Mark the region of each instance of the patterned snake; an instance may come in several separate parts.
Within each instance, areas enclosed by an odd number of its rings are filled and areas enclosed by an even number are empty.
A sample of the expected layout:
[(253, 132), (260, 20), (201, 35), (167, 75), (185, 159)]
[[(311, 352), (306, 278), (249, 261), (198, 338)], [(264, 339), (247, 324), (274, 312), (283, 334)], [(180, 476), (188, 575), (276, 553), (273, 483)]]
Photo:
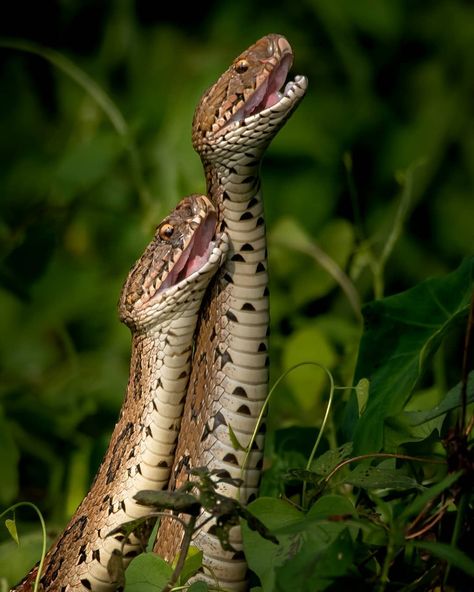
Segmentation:
[[(203, 96), (194, 114), (193, 144), (204, 165), (209, 201), (202, 196), (187, 197), (159, 227), (154, 239), (130, 273), (123, 290), (119, 308), (121, 318), (132, 330), (132, 354), (128, 389), (108, 451), (91, 488), (60, 538), (47, 554), (42, 582), (47, 591), (109, 591), (117, 588), (106, 569), (111, 554), (122, 545), (119, 535), (106, 537), (115, 526), (148, 512), (131, 499), (138, 490), (164, 488), (177, 486), (186, 479), (188, 468), (204, 466), (226, 472), (230, 477), (243, 478), (243, 486), (220, 485), (219, 491), (247, 503), (257, 495), (263, 454), (263, 428), (256, 438), (244, 468), (245, 452), (235, 449), (229, 436), (231, 427), (242, 448), (248, 446), (268, 391), (268, 284), (265, 229), (259, 171), (264, 151), (306, 93), (307, 79), (299, 75), (280, 92), (294, 57), (286, 38), (273, 34), (262, 38), (240, 55), (212, 87)], [(213, 577), (200, 576), (229, 590), (246, 590), (246, 565), (242, 552), (223, 552), (209, 522), (192, 543), (203, 549), (204, 565), (212, 570)], [(180, 546), (181, 534), (176, 521), (164, 520), (159, 530), (155, 551), (172, 560)], [(200, 247), (196, 264), (189, 267), (178, 253), (197, 243)], [(36, 573), (34, 569), (15, 591), (30, 591)], [(139, 540), (125, 546), (125, 559), (130, 560), (139, 550)], [(242, 550), (240, 529), (235, 528), (230, 540), (236, 549)], [(198, 320), (193, 358), (191, 363), (192, 338)], [(212, 240), (216, 225), (220, 233)]]
[[(168, 482), (191, 365), (192, 340), (199, 309), (206, 287), (222, 262), (228, 248), (227, 234), (215, 235), (217, 219), (215, 209), (206, 197), (194, 195), (181, 201), (173, 212), (158, 226), (154, 238), (130, 272), (123, 288), (119, 304), (120, 319), (132, 330), (132, 349), (129, 380), (125, 399), (106, 454), (88, 494), (78, 508), (61, 536), (47, 554), (41, 581), (44, 590), (54, 592), (85, 591), (110, 592), (122, 586), (106, 569), (113, 552), (122, 551), (125, 565), (142, 550), (140, 541), (133, 535), (122, 550), (123, 534), (108, 535), (111, 531), (125, 522), (144, 516), (150, 510), (131, 499), (140, 490), (165, 488)], [(35, 567), (15, 591), (31, 592), (37, 572)]]
[[(193, 127), (193, 146), (200, 156), (205, 170), (208, 195), (218, 210), (220, 229), (228, 232), (230, 247), (226, 261), (213, 280), (199, 317), (195, 353), (170, 485), (180, 484), (186, 477), (186, 468), (204, 466), (234, 478), (243, 478), (243, 485), (238, 489), (227, 484), (220, 486), (220, 492), (247, 503), (257, 495), (263, 455), (263, 433), (256, 437), (244, 471), (245, 451), (234, 449), (229, 426), (243, 448), (249, 444), (267, 394), (268, 382), (268, 331), (269, 327), (267, 253), (259, 172), (261, 161), (266, 148), (304, 96), (307, 86), (306, 77), (298, 76), (280, 93), (293, 59), (291, 48), (284, 36), (272, 34), (262, 38), (235, 59), (229, 68), (203, 96), (195, 112)], [(211, 569), (211, 577), (200, 576), (211, 584), (217, 580), (223, 589), (242, 590), (246, 588), (246, 566), (239, 527), (235, 528), (229, 540), (238, 553), (224, 552), (216, 536), (212, 534), (213, 523), (209, 522), (196, 536), (193, 543), (204, 551), (204, 565)], [(165, 520), (159, 530), (155, 551), (168, 559), (173, 559), (181, 540), (177, 521)]]

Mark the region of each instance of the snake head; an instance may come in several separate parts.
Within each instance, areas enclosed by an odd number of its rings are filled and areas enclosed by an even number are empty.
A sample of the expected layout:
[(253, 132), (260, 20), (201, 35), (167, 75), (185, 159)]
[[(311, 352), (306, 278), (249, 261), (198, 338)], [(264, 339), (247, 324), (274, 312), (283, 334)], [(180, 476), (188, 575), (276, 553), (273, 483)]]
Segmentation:
[(214, 207), (207, 197), (200, 195), (192, 195), (183, 199), (170, 214), (158, 226), (154, 236), (142, 255), (132, 268), (123, 287), (119, 303), (119, 313), (121, 321), (133, 329), (148, 327), (180, 313), (176, 312), (183, 303), (190, 308), (199, 306), (208, 283), (223, 261), (228, 249), (228, 241), (226, 233), (216, 234), (217, 215)]
[(207, 159), (238, 150), (244, 151), (253, 146), (265, 148), (304, 96), (307, 86), (307, 79), (303, 76), (297, 76), (282, 89), (293, 60), (293, 54), (290, 44), (283, 36), (276, 34), (269, 34), (256, 42), (235, 59), (231, 65), (218, 81), (205, 92), (195, 112), (193, 124), (193, 146), (202, 157)]

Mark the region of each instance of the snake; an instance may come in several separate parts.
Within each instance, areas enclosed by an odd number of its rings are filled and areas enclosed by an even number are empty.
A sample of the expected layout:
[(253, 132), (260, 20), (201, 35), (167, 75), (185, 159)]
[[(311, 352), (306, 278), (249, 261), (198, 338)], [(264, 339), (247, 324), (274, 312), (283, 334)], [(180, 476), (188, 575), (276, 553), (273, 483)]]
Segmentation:
[[(204, 467), (226, 477), (243, 480), (239, 487), (227, 481), (216, 486), (219, 492), (247, 504), (257, 496), (263, 460), (265, 421), (261, 422), (257, 436), (252, 438), (267, 396), (269, 373), (268, 341), (269, 329), (269, 301), (266, 236), (260, 174), (261, 161), (267, 147), (304, 97), (307, 87), (307, 77), (299, 75), (284, 85), (293, 60), (293, 52), (285, 36), (269, 33), (239, 55), (217, 81), (203, 95), (195, 111), (192, 132), (193, 146), (201, 158), (206, 179), (208, 196), (217, 209), (219, 229), (229, 236), (229, 251), (224, 263), (212, 280), (199, 315), (193, 363), (170, 483), (172, 489), (188, 479), (190, 469)], [(229, 536), (234, 551), (224, 551), (215, 533), (215, 523), (204, 513), (201, 522), (206, 524), (194, 537), (193, 544), (203, 551), (204, 573), (197, 577), (225, 590), (245, 590), (247, 586), (247, 566), (244, 555), (240, 527), (234, 527)], [(182, 537), (179, 524), (174, 520), (162, 520), (154, 551), (171, 561), (179, 549)]]
[[(193, 339), (199, 308), (209, 282), (224, 260), (228, 247), (227, 234), (217, 230), (217, 212), (206, 196), (192, 195), (183, 199), (171, 213), (158, 226), (152, 240), (130, 271), (122, 290), (118, 308), (120, 319), (131, 329), (132, 341), (129, 379), (125, 397), (106, 454), (89, 491), (59, 538), (46, 555), (40, 581), (42, 590), (50, 592), (109, 592), (123, 589), (123, 570), (113, 570), (115, 557), (120, 555), (124, 567), (144, 548), (139, 536), (113, 532), (124, 523), (138, 519), (149, 513), (149, 508), (140, 505), (132, 498), (140, 490), (161, 490), (168, 484), (190, 371)], [(37, 565), (14, 590), (18, 592), (31, 592), (39, 569)]]
[[(141, 539), (116, 533), (118, 526), (147, 514), (149, 510), (132, 500), (136, 492), (146, 489), (158, 490), (181, 483), (189, 468), (203, 466), (223, 472), (232, 477), (243, 477), (243, 486), (220, 485), (220, 491), (248, 503), (257, 495), (262, 465), (265, 423), (255, 439), (245, 468), (243, 449), (250, 444), (268, 389), (268, 281), (264, 214), (259, 169), (265, 149), (305, 95), (308, 80), (298, 75), (281, 90), (293, 59), (292, 49), (284, 36), (273, 34), (263, 37), (240, 55), (202, 98), (196, 110), (193, 125), (193, 145), (203, 161), (209, 197), (194, 195), (184, 199), (158, 227), (154, 238), (130, 272), (120, 297), (119, 316), (132, 332), (130, 376), (124, 401), (107, 452), (90, 489), (61, 535), (47, 553), (41, 578), (42, 589), (54, 592), (84, 591), (105, 592), (123, 589), (123, 576), (111, 570), (112, 560), (119, 553), (125, 567), (143, 548)], [(230, 537), (236, 553), (223, 552), (210, 524), (199, 531), (193, 543), (203, 550), (203, 562), (223, 589), (243, 590), (247, 587), (240, 529), (236, 528)], [(173, 557), (182, 540), (174, 522), (164, 520), (154, 549), (166, 557)], [(20, 592), (32, 590), (38, 566), (13, 590)], [(242, 449), (236, 450), (229, 433), (231, 427)]]

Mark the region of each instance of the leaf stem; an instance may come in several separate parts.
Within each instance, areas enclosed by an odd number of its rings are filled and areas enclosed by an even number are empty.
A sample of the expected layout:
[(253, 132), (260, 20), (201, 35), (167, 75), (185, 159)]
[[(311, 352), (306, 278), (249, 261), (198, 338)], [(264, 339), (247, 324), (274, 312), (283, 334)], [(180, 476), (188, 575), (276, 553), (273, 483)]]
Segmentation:
[[(332, 375), (326, 368), (322, 367), (326, 373), (329, 379), (330, 383), (330, 389), (329, 398), (324, 417), (317, 437), (310, 455), (306, 466), (306, 470), (309, 470), (321, 440), (323, 434), (329, 417), (329, 413), (332, 405), (335, 387), (334, 382)], [(305, 507), (306, 503), (306, 492), (307, 484), (306, 479), (303, 483), (302, 494), (302, 506)]]
[(186, 524), (180, 552), (175, 568), (166, 586), (162, 590), (162, 592), (170, 592), (178, 580), (183, 569), (194, 531), (197, 519), (197, 516), (191, 516), (187, 524)]
[(33, 592), (38, 592), (40, 584), (40, 580), (42, 572), (44, 561), (46, 554), (46, 541), (47, 539), (45, 523), (42, 515), (40, 511), (36, 505), (30, 502), (18, 502), (8, 508), (0, 514), (0, 520), (6, 513), (13, 512), (16, 508), (23, 507), (29, 507), (33, 509), (36, 513), (38, 515), (41, 526), (42, 532), (42, 548), (41, 557), (38, 565), (37, 572), (34, 585)]
[[(464, 521), (465, 513), (468, 507), (470, 495), (470, 492), (466, 491), (462, 493), (459, 503), (457, 512), (452, 536), (450, 544), (451, 547), (456, 548), (462, 528)], [(451, 567), (451, 564), (448, 562), (446, 566), (446, 570), (444, 576), (443, 583), (446, 587)]]

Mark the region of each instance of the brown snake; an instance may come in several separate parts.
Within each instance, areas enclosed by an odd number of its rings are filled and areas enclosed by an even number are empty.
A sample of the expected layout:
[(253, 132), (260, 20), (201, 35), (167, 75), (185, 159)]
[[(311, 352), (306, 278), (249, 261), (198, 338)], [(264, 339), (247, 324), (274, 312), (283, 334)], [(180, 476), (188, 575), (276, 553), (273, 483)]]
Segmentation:
[[(132, 331), (132, 356), (127, 394), (108, 451), (91, 488), (56, 544), (49, 550), (41, 580), (45, 590), (62, 592), (90, 590), (108, 592), (122, 586), (106, 571), (110, 556), (123, 545), (119, 535), (106, 536), (115, 526), (149, 512), (131, 499), (136, 492), (145, 489), (160, 489), (167, 486), (179, 425), (182, 420), (171, 479), (172, 487), (186, 479), (186, 468), (201, 466), (226, 471), (230, 476), (244, 479), (239, 491), (228, 484), (219, 491), (248, 503), (258, 492), (263, 452), (263, 432), (256, 437), (244, 471), (244, 452), (233, 448), (229, 435), (229, 425), (243, 447), (248, 446), (268, 390), (268, 286), (265, 229), (259, 171), (264, 151), (306, 92), (307, 79), (299, 75), (280, 92), (293, 58), (290, 46), (281, 35), (267, 35), (242, 53), (203, 97), (195, 112), (192, 143), (201, 157), (206, 173), (208, 196), (216, 208), (217, 218), (206, 198), (195, 196), (186, 199), (159, 227), (154, 239), (128, 276), (120, 302), (120, 316)], [(236, 554), (223, 552), (210, 524), (196, 535), (194, 543), (204, 551), (204, 565), (211, 570), (223, 589), (242, 590), (246, 589), (246, 563), (240, 550)], [(155, 550), (167, 558), (173, 558), (182, 538), (175, 521), (165, 520), (160, 529)], [(189, 243), (200, 245), (199, 270), (185, 264), (178, 254)], [(123, 548), (126, 562), (140, 551), (139, 541), (132, 538)], [(34, 569), (15, 591), (30, 592), (36, 573)], [(230, 540), (236, 549), (242, 550), (240, 530), (235, 528)], [(197, 318), (198, 327), (190, 380), (192, 337)], [(211, 242), (217, 224), (220, 233), (206, 256), (202, 248)], [(229, 255), (215, 278), (211, 281), (227, 250), (229, 241)], [(198, 309), (209, 281), (211, 285), (198, 316)], [(196, 234), (205, 241), (190, 238), (197, 224)]]
[[(194, 195), (181, 201), (172, 213), (159, 225), (152, 241), (130, 272), (122, 291), (119, 306), (120, 318), (132, 331), (132, 349), (129, 380), (125, 399), (106, 454), (91, 488), (60, 537), (47, 554), (41, 578), (42, 591), (55, 592), (85, 591), (106, 592), (123, 589), (123, 583), (110, 570), (109, 560), (113, 554), (122, 553), (125, 566), (142, 549), (142, 542), (133, 534), (126, 542), (120, 533), (109, 536), (110, 531), (124, 523), (149, 513), (149, 509), (136, 503), (132, 497), (142, 489), (162, 489), (167, 486), (190, 372), (193, 334), (201, 301), (208, 283), (222, 262), (228, 247), (227, 237), (224, 233), (215, 237), (217, 219), (215, 209), (206, 197)], [(19, 592), (31, 592), (37, 573), (36, 567), (15, 590)]]
[[(230, 247), (226, 261), (213, 280), (199, 317), (195, 353), (170, 485), (179, 485), (187, 478), (186, 469), (201, 466), (217, 470), (234, 478), (243, 478), (243, 485), (238, 489), (228, 484), (219, 486), (219, 491), (247, 503), (257, 495), (263, 456), (263, 429), (256, 438), (244, 469), (245, 452), (234, 448), (230, 435), (230, 426), (243, 448), (249, 444), (267, 394), (268, 384), (268, 331), (269, 327), (267, 262), (265, 229), (259, 171), (262, 158), (266, 148), (304, 96), (307, 85), (306, 77), (298, 76), (279, 93), (293, 60), (291, 47), (283, 36), (272, 34), (262, 38), (237, 57), (229, 68), (203, 96), (195, 112), (193, 127), (193, 145), (204, 165), (208, 195), (217, 209), (220, 226), (229, 235)], [(212, 534), (212, 520), (196, 536), (193, 543), (203, 550), (206, 574), (198, 577), (224, 589), (246, 590), (246, 563), (243, 555), (240, 530), (237, 526), (229, 539), (237, 553), (224, 552), (216, 536)], [(176, 521), (164, 520), (159, 531), (154, 551), (172, 560), (181, 542), (180, 527)]]

